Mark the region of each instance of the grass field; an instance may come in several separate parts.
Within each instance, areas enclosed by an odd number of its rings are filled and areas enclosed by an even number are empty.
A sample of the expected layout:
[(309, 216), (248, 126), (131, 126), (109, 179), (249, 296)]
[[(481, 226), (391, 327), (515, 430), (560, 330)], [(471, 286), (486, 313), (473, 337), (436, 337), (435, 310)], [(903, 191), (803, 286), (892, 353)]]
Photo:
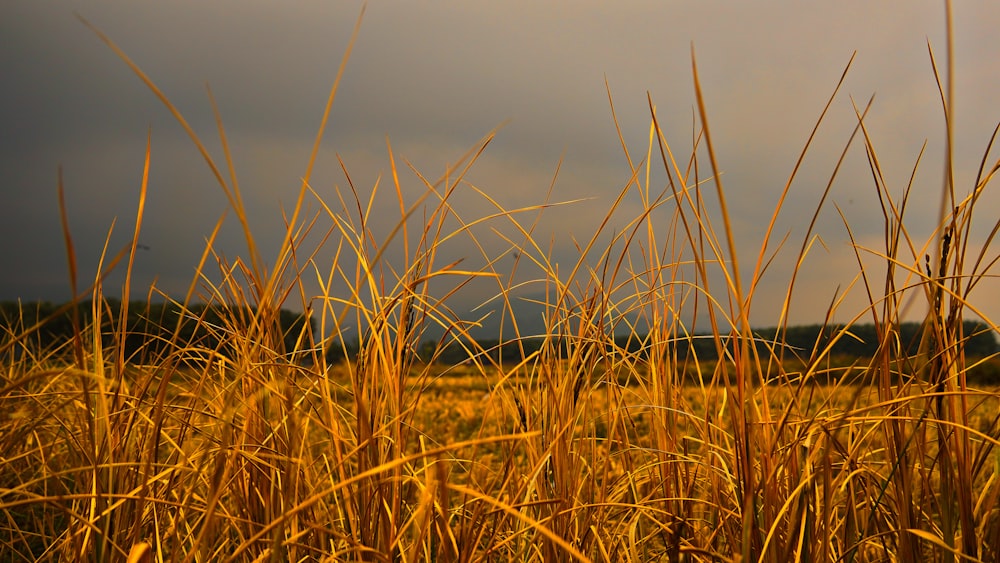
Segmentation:
[[(93, 306), (93, 320), (60, 347), (36, 347), (37, 326), (27, 323), (0, 337), (0, 559), (15, 561), (794, 561), (996, 561), (1000, 556), (1000, 396), (996, 388), (975, 388), (965, 378), (976, 360), (963, 354), (963, 318), (976, 316), (968, 291), (990, 274), (997, 257), (989, 248), (1000, 221), (976, 203), (1000, 166), (985, 156), (973, 186), (944, 185), (940, 220), (928, 241), (913, 240), (904, 211), (909, 192), (872, 181), (886, 223), (882, 248), (858, 248), (858, 279), (871, 301), (853, 320), (876, 324), (879, 354), (837, 374), (827, 348), (791, 351), (778, 340), (762, 348), (753, 339), (748, 312), (773, 249), (771, 222), (748, 271), (741, 268), (694, 65), (699, 118), (692, 146), (683, 154), (667, 141), (650, 102), (650, 138), (640, 160), (621, 142), (633, 172), (575, 265), (557, 267), (533, 233), (544, 207), (512, 210), (496, 205), (481, 217), (458, 217), (449, 205), (452, 195), (493, 137), (489, 135), (437, 181), (424, 179), (422, 198), (406, 201), (394, 166), (388, 188), (399, 195), (399, 226), (383, 241), (367, 230), (369, 202), (355, 191), (326, 202), (309, 186), (318, 140), (277, 257), (261, 256), (229, 163), (217, 162), (152, 80), (102, 36), (186, 127), (225, 192), (246, 238), (246, 255), (233, 264), (215, 256), (210, 241), (187, 295), (169, 297), (191, 312), (198, 302), (226, 305), (241, 313), (210, 327), (222, 340), (216, 349), (180, 339), (126, 355), (125, 311), (109, 316), (103, 294), (131, 303), (130, 286), (70, 288)], [(496, 301), (511, 315), (515, 281), (488, 255), (483, 269), (468, 271), (440, 259), (438, 250), (452, 238), (467, 237), (481, 249), (472, 225), (497, 221), (517, 231), (517, 259), (547, 290), (545, 343), (516, 362), (495, 362), (468, 337), (472, 324), (451, 312), (449, 293), (472, 280), (496, 282)], [(705, 362), (677, 353), (690, 334), (679, 313), (696, 307), (708, 318), (720, 362)], [(418, 363), (415, 353), (432, 326), (443, 344), (470, 346), (474, 361), (455, 367)], [(915, 298), (928, 308), (919, 353), (904, 355), (896, 334), (904, 304)], [(317, 320), (322, 341), (304, 331), (293, 349), (286, 348), (278, 311), (294, 304)], [(131, 269), (143, 218), (144, 179), (132, 245), (103, 259), (100, 270)], [(357, 361), (331, 366), (326, 353), (349, 329), (362, 336)], [(627, 197), (643, 207), (604, 249), (597, 245)], [(643, 326), (641, 354), (615, 348), (615, 333), (638, 322)], [(882, 177), (860, 106), (852, 143), (864, 144), (875, 179)], [(305, 242), (314, 231), (337, 253), (333, 264), (318, 261)], [(987, 240), (970, 241), (973, 216), (994, 226)], [(195, 313), (178, 318), (173, 334), (206, 320)], [(62, 209), (72, 280), (77, 260)], [(952, 111), (947, 78), (939, 78), (946, 117)], [(670, 179), (664, 187), (647, 181), (654, 165)], [(794, 252), (800, 263), (810, 249), (811, 229)], [(504, 340), (519, 341), (515, 316)], [(314, 217), (304, 212), (307, 199), (323, 210)], [(797, 280), (787, 281), (786, 315)], [(877, 268), (862, 253), (883, 257)], [(693, 369), (701, 383), (684, 383)]]

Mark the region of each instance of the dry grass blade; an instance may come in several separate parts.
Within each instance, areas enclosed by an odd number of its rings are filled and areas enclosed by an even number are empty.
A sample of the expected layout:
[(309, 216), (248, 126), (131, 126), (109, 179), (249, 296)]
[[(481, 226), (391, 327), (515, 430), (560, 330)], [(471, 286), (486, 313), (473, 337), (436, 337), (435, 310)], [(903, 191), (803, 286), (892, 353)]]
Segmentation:
[[(787, 205), (854, 60), (848, 62), (788, 174), (759, 243), (753, 275), (743, 281), (734, 226), (692, 47), (695, 104), (689, 149), (671, 143), (648, 92), (648, 145), (630, 148), (607, 81), (604, 86), (627, 170), (593, 229), (564, 243), (576, 252), (567, 263), (556, 239), (545, 239), (548, 215), (582, 204), (554, 198), (561, 158), (540, 202), (514, 205), (470, 178), (497, 133), (491, 130), (436, 177), (428, 177), (386, 140), (389, 170), (369, 187), (357, 184), (344, 157), (336, 156), (347, 185), (328, 194), (310, 184), (331, 109), (362, 21), (357, 20), (324, 107), (294, 207), (280, 215), (284, 230), (275, 261), (264, 263), (246, 210), (220, 109), (208, 93), (228, 171), (224, 177), (199, 138), (162, 91), (106, 36), (83, 20), (159, 98), (191, 137), (230, 202), (211, 232), (183, 297), (150, 286), (143, 302), (133, 284), (154, 150), (149, 134), (134, 230), (127, 246), (116, 253), (107, 237), (90, 287), (82, 291), (61, 173), (58, 200), (73, 301), (63, 306), (3, 309), (0, 344), (0, 552), (12, 560), (73, 561), (529, 561), (995, 561), (1000, 559), (1000, 416), (998, 327), (972, 289), (995, 276), (997, 220), (981, 228), (981, 199), (1000, 166), (989, 164), (996, 128), (967, 195), (955, 185), (951, 8), (946, 72), (932, 63), (947, 127), (947, 167), (939, 222), (920, 217), (910, 198), (920, 183), (922, 149), (905, 181), (894, 186), (868, 126), (874, 105), (854, 106), (853, 120), (796, 250), (774, 231)], [(795, 291), (811, 252), (825, 244), (817, 228), (853, 148), (863, 151), (882, 225), (876, 243), (836, 206), (857, 265), (830, 300), (822, 328), (789, 327)], [(752, 329), (751, 306), (761, 291), (785, 292), (778, 328)], [(215, 246), (229, 210), (237, 214), (247, 251), (228, 258)], [(492, 341), (479, 335), (492, 314), (500, 327)], [(907, 323), (915, 303), (929, 308), (923, 323)], [(125, 263), (124, 286), (111, 288), (109, 274)], [(775, 266), (788, 253), (792, 269), (782, 281)], [(487, 296), (465, 315), (466, 292)], [(527, 319), (519, 303), (528, 302), (541, 318)], [(67, 327), (61, 340), (47, 336), (60, 321)]]

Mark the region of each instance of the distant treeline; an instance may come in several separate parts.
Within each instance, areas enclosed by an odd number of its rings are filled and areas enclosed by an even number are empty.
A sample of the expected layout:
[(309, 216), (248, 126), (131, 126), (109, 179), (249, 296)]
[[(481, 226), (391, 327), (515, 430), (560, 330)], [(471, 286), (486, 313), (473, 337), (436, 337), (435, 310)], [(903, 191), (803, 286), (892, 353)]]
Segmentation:
[[(180, 346), (219, 351), (228, 356), (231, 346), (245, 336), (254, 314), (252, 308), (196, 304), (185, 309), (172, 303), (131, 302), (129, 306), (125, 329), (126, 356), (140, 355), (153, 359)], [(8, 301), (0, 303), (0, 343), (47, 319), (43, 325), (26, 339), (25, 343), (36, 349), (54, 349), (70, 341), (74, 335), (74, 315), (81, 330), (92, 325), (93, 311), (89, 300), (73, 306), (48, 302), (26, 303)], [(484, 350), (494, 361), (515, 362), (540, 349), (546, 340), (540, 338), (525, 338), (518, 342), (483, 340), (464, 346), (454, 342), (441, 346), (432, 341), (422, 342), (415, 352), (421, 360), (456, 365), (470, 360), (470, 351)], [(814, 347), (825, 348), (832, 338), (843, 331), (843, 326), (806, 325), (789, 327), (784, 331), (773, 328), (753, 331), (758, 352), (763, 356), (784, 349), (786, 358), (808, 358)], [(876, 355), (879, 340), (873, 324), (853, 325), (834, 343), (828, 355), (832, 357), (865, 358)], [(1000, 352), (1000, 346), (993, 331), (983, 322), (965, 321), (963, 325), (964, 352), (968, 357), (983, 358)], [(689, 358), (710, 361), (718, 359), (716, 345), (711, 335), (697, 334), (691, 337), (678, 338), (668, 344), (670, 353), (680, 359)], [(306, 322), (304, 314), (282, 309), (278, 314), (284, 354), (296, 350)], [(912, 356), (918, 352), (923, 328), (921, 323), (910, 322), (898, 325), (896, 333), (902, 354)], [(121, 301), (106, 298), (102, 312), (102, 337), (106, 346), (114, 344), (112, 326), (118, 327), (121, 311)], [(651, 345), (646, 335), (627, 335), (615, 337), (614, 348), (642, 358), (649, 354)], [(326, 349), (327, 360), (335, 362), (357, 355), (358, 342), (343, 344), (336, 341)], [(565, 357), (569, 348), (565, 340), (556, 339), (556, 353)], [(315, 335), (315, 321), (310, 319), (305, 330), (308, 337)]]
[[(753, 331), (757, 350), (762, 355), (768, 355), (770, 349), (780, 354), (783, 348), (785, 357), (795, 357), (808, 358), (815, 347), (821, 352), (838, 336), (827, 355), (833, 357), (868, 358), (877, 355), (880, 340), (873, 324), (854, 324), (845, 331), (844, 325), (815, 325), (791, 326), (786, 329), (771, 328)], [(965, 321), (963, 325), (964, 351), (967, 356), (982, 358), (1000, 351), (994, 332), (986, 324), (975, 321)], [(922, 323), (908, 322), (894, 327), (899, 348), (898, 355), (912, 356), (918, 353), (924, 329)], [(695, 351), (699, 359), (717, 360), (717, 350), (714, 340), (710, 336), (701, 335), (689, 340), (683, 340), (677, 343), (677, 352), (679, 356)], [(641, 347), (641, 343), (631, 342), (626, 345), (633, 351)]]
[[(215, 305), (195, 304), (185, 308), (173, 303), (130, 302), (125, 323), (125, 351), (127, 357), (152, 359), (181, 347), (192, 347), (204, 350), (217, 350), (230, 357), (233, 344), (245, 335), (255, 313), (252, 308)], [(87, 331), (94, 318), (92, 304), (89, 300), (75, 305), (46, 302), (24, 302), (0, 301), (0, 343), (12, 337), (17, 337), (44, 320), (42, 325), (22, 340), (24, 344), (38, 350), (52, 350), (64, 345), (75, 336), (74, 316), (80, 331)], [(304, 315), (283, 309), (277, 314), (282, 334), (283, 353), (294, 350), (306, 323)], [(120, 300), (105, 299), (101, 314), (102, 345), (113, 346), (116, 338), (112, 327), (119, 327), (122, 305)], [(310, 320), (307, 335), (315, 333), (314, 321)], [(90, 340), (89, 330), (82, 335)]]
[[(783, 350), (785, 358), (808, 358), (815, 346), (823, 351), (835, 335), (843, 332), (844, 326), (805, 325), (788, 327), (785, 331), (774, 328), (753, 331), (757, 349), (762, 356), (767, 357), (772, 349), (778, 354)], [(506, 342), (502, 344), (497, 340), (479, 340), (476, 346), (462, 346), (454, 342), (439, 350), (433, 343), (425, 342), (417, 352), (424, 361), (434, 357), (438, 363), (458, 364), (470, 359), (468, 349), (484, 349), (491, 358), (507, 362), (520, 360), (525, 355), (539, 350), (544, 342), (542, 338), (530, 338), (515, 342)], [(828, 355), (832, 357), (861, 358), (874, 357), (880, 342), (873, 324), (860, 324), (853, 326), (834, 343)], [(997, 353), (1000, 349), (994, 333), (984, 322), (965, 321), (963, 325), (964, 351), (967, 357), (982, 358)], [(679, 338), (669, 344), (670, 352), (679, 358), (696, 358), (706, 361), (718, 360), (716, 344), (711, 335), (697, 334), (689, 338)], [(923, 328), (922, 323), (908, 322), (898, 326), (896, 332), (899, 344), (902, 348), (898, 353), (911, 356), (918, 352)], [(615, 337), (615, 348), (640, 357), (646, 356), (651, 349), (647, 335), (626, 335)], [(564, 341), (556, 344), (559, 355), (566, 355), (568, 348)]]

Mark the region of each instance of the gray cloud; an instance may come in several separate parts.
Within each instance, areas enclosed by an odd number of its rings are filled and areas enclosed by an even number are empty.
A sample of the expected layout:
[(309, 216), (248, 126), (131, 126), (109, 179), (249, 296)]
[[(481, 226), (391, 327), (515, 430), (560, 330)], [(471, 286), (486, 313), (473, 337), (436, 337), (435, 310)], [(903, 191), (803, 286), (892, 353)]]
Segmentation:
[[(547, 211), (538, 235), (566, 265), (574, 260), (570, 236), (586, 240), (629, 175), (611, 118), (604, 81), (610, 84), (623, 134), (635, 160), (644, 159), (649, 125), (648, 92), (677, 157), (689, 156), (694, 108), (690, 50), (693, 41), (711, 126), (747, 275), (752, 268), (767, 221), (808, 133), (853, 51), (859, 54), (801, 170), (777, 227), (777, 239), (791, 231), (787, 257), (774, 262), (772, 289), (759, 295), (759, 325), (773, 321), (806, 224), (855, 123), (849, 95), (862, 106), (874, 92), (877, 98), (867, 122), (894, 194), (902, 191), (923, 141), (929, 139), (911, 203), (916, 238), (926, 239), (937, 212), (941, 179), (943, 121), (926, 49), (929, 39), (942, 66), (945, 54), (943, 6), (937, 1), (875, 3), (858, 1), (816, 4), (785, 1), (743, 3), (585, 2), (568, 5), (529, 2), (371, 3), (338, 96), (312, 185), (325, 196), (347, 186), (334, 154), (341, 154), (357, 187), (366, 195), (381, 175), (382, 189), (390, 188), (386, 136), (399, 160), (407, 159), (433, 179), (485, 134), (505, 124), (469, 179), (507, 207), (541, 203), (561, 154), (566, 156), (553, 199), (586, 201)], [(151, 248), (137, 262), (137, 284), (156, 282), (171, 293), (185, 289), (208, 234), (227, 205), (224, 196), (184, 133), (144, 85), (72, 15), (75, 9), (114, 39), (178, 106), (218, 158), (222, 157), (204, 84), (210, 83), (225, 122), (251, 217), (264, 250), (273, 253), (280, 241), (279, 205), (292, 206), (320, 115), (360, 6), (346, 2), (300, 2), (291, 7), (265, 2), (76, 3), (16, 1), (2, 8), (0, 61), (0, 154), (3, 260), (11, 272), (0, 279), (0, 298), (62, 299), (69, 295), (55, 195), (56, 166), (63, 165), (72, 224), (86, 277), (91, 275), (112, 218), (119, 221), (113, 244), (124, 244), (132, 227), (147, 133), (152, 129), (151, 183), (142, 241)], [(1000, 84), (1000, 40), (992, 31), (1000, 21), (1000, 6), (956, 4), (957, 152), (959, 191), (967, 193), (989, 134), (1000, 115), (992, 94)], [(831, 205), (821, 213), (818, 230), (829, 250), (817, 248), (803, 276), (795, 322), (818, 321), (836, 286), (851, 283), (851, 254), (840, 218)], [(858, 138), (832, 192), (859, 237), (871, 241), (882, 229), (862, 144)], [(234, 257), (244, 248), (232, 216), (218, 241), (220, 250)], [(483, 200), (464, 187), (455, 205), (468, 218), (485, 210)], [(377, 230), (386, 233), (398, 214), (390, 198), (380, 199)], [(423, 191), (418, 179), (404, 170), (404, 190), (413, 200)], [(505, 243), (485, 229), (480, 234), (491, 252), (503, 252)], [(609, 237), (639, 205), (632, 196)], [(467, 244), (448, 248), (459, 257), (476, 251)], [(995, 219), (985, 214), (976, 234), (981, 237)], [(657, 191), (666, 184), (655, 158)], [(998, 208), (991, 193), (982, 210)], [(471, 306), (485, 291), (467, 297)], [(709, 173), (702, 153), (702, 178)]]

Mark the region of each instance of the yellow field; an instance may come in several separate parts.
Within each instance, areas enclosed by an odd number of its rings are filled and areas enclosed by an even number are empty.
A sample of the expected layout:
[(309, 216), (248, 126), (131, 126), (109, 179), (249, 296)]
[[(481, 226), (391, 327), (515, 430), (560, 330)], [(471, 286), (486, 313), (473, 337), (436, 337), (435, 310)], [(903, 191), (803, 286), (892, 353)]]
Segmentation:
[[(878, 353), (848, 370), (833, 367), (830, 349), (816, 347), (792, 369), (783, 342), (762, 342), (751, 331), (751, 304), (762, 283), (786, 295), (780, 313), (786, 325), (797, 272), (781, 288), (763, 275), (778, 246), (801, 265), (816, 239), (810, 226), (800, 244), (779, 245), (772, 221), (762, 236), (759, 253), (740, 267), (697, 74), (693, 68), (698, 115), (687, 152), (671, 146), (650, 104), (649, 145), (632, 152), (621, 142), (631, 174), (574, 264), (557, 264), (533, 231), (549, 203), (506, 210), (464, 178), (494, 137), (488, 135), (434, 181), (415, 173), (422, 196), (409, 202), (394, 164), (384, 183), (343, 192), (325, 202), (309, 184), (320, 141), (313, 149), (296, 205), (283, 216), (287, 230), (276, 256), (262, 256), (236, 182), (223, 172), (232, 155), (215, 158), (150, 78), (102, 36), (183, 124), (230, 201), (247, 248), (231, 262), (215, 253), (213, 231), (186, 296), (164, 296), (182, 312), (158, 327), (166, 337), (129, 333), (131, 286), (105, 288), (106, 271), (135, 257), (147, 185), (143, 182), (132, 243), (100, 265), (101, 275), (77, 297), (92, 308), (88, 323), (76, 322), (66, 342), (40, 346), (41, 325), (21, 319), (0, 335), (0, 559), (15, 561), (384, 561), (389, 562), (714, 561), (1000, 561), (1000, 400), (997, 389), (976, 389), (967, 380), (976, 360), (965, 357), (963, 319), (978, 316), (968, 296), (999, 261), (989, 244), (1000, 227), (995, 211), (975, 206), (1000, 166), (986, 161), (966, 193), (945, 188), (939, 223), (919, 242), (902, 212), (909, 194), (886, 186), (860, 107), (853, 142), (864, 143), (884, 224), (884, 240), (852, 246), (859, 259), (855, 282), (870, 296), (864, 311), (840, 311), (841, 300), (831, 301), (827, 318), (853, 318), (832, 337), (850, 339), (851, 323), (872, 322)], [(448, 299), (468, 283), (496, 284), (492, 303), (518, 335), (514, 303), (524, 281), (499, 267), (511, 258), (546, 298), (541, 349), (500, 365), (469, 336), (476, 324), (455, 314)], [(476, 361), (452, 370), (418, 362), (416, 353), (433, 332), (443, 345), (465, 346)], [(720, 364), (687, 362), (677, 350), (693, 339), (683, 321), (695, 312), (703, 318)], [(396, 197), (401, 219), (388, 235), (370, 232), (372, 204), (381, 189)], [(456, 236), (483, 252), (483, 267), (466, 271), (438, 254)], [(926, 306), (917, 352), (906, 351), (897, 328), (913, 302)], [(450, 204), (459, 186), (483, 196), (483, 217), (462, 217)], [(485, 225), (512, 245), (505, 262), (487, 254), (473, 227)], [(318, 327), (286, 335), (280, 311), (293, 306)], [(329, 357), (348, 336), (360, 337), (357, 361), (343, 366)], [(615, 333), (631, 327), (642, 353), (616, 348)], [(989, 240), (968, 244), (973, 217), (993, 227)], [(71, 279), (77, 280), (72, 234), (64, 220)], [(319, 262), (307, 242), (318, 239), (335, 257)], [(213, 334), (213, 340), (182, 336), (194, 327)], [(691, 370), (700, 370), (702, 385), (683, 384)], [(113, 309), (104, 295), (120, 296), (121, 310)], [(668, 182), (650, 181), (653, 166)], [(201, 303), (224, 311), (217, 320)]]

